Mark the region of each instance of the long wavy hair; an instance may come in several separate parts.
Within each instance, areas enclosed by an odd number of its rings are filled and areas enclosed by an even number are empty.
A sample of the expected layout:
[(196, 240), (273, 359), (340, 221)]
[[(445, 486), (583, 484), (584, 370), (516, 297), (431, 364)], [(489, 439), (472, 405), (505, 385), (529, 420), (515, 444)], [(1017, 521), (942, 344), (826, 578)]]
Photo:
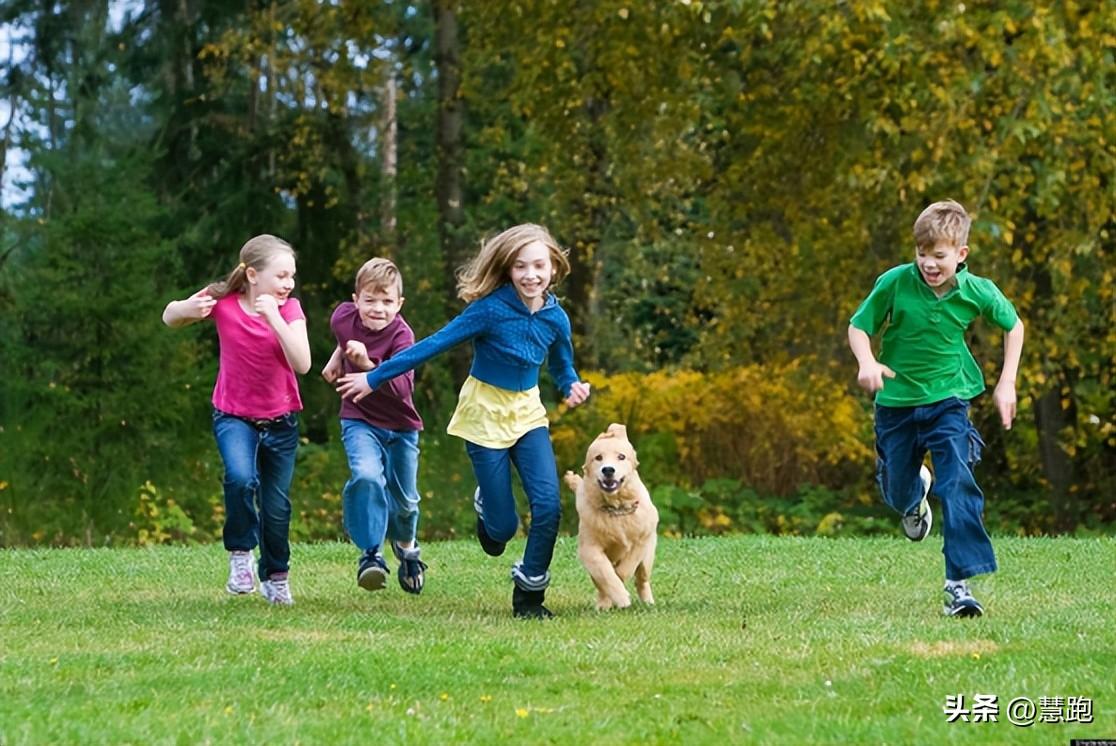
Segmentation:
[(536, 224), (527, 223), (512, 227), (482, 241), (479, 253), (471, 260), (457, 271), (457, 294), (464, 301), (471, 302), (492, 292), (510, 280), (510, 270), (519, 251), (530, 243), (538, 241), (547, 247), (552, 265), (553, 273), (548, 288), (552, 287), (566, 277), (570, 271), (567, 251), (562, 249), (546, 228)]
[(209, 296), (218, 299), (235, 292), (240, 292), (248, 285), (246, 273), (249, 267), (261, 272), (277, 255), (285, 253), (295, 256), (295, 252), (292, 246), (284, 240), (269, 234), (262, 234), (249, 239), (242, 247), (239, 253), (239, 263), (223, 280), (212, 283), (208, 286)]

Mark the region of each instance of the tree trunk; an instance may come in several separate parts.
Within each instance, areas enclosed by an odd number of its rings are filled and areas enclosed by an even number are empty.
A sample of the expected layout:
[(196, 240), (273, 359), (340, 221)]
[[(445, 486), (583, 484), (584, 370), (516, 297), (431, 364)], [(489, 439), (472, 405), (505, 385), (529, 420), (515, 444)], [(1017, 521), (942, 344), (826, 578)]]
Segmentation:
[(394, 256), (398, 249), (396, 233), (397, 229), (397, 150), (398, 144), (396, 105), (397, 90), (393, 60), (388, 64), (383, 94), (383, 118), (381, 123), (382, 167), (381, 229), (383, 240), (389, 254)]
[(1050, 502), (1054, 519), (1054, 527), (1060, 531), (1072, 530), (1078, 519), (1078, 508), (1076, 499), (1071, 489), (1074, 480), (1073, 463), (1061, 444), (1060, 433), (1074, 422), (1072, 406), (1067, 410), (1062, 407), (1061, 387), (1056, 384), (1034, 400), (1039, 453), (1045, 476), (1051, 490)]
[[(456, 295), (455, 272), (466, 260), (466, 248), (461, 235), (464, 222), (462, 164), (463, 136), (463, 108), (460, 92), (461, 79), (456, 0), (436, 0), (434, 4), (435, 22), (435, 61), (438, 77), (438, 108), (436, 134), (437, 161), (436, 194), (438, 209), (438, 233), (447, 283), (446, 300), (447, 316), (453, 317), (461, 306)], [(450, 360), (455, 382), (460, 383), (466, 378), (469, 368), (469, 351), (462, 347), (452, 352)]]

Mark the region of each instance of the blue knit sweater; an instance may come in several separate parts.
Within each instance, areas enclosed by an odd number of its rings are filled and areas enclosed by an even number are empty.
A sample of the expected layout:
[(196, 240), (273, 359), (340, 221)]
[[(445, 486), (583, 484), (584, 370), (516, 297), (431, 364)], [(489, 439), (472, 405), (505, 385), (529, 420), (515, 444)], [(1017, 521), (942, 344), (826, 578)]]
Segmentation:
[(568, 396), (572, 386), (579, 378), (573, 366), (570, 320), (553, 294), (548, 293), (542, 307), (534, 313), (530, 312), (511, 284), (506, 284), (471, 303), (443, 328), (385, 361), (367, 374), (367, 382), (373, 389), (466, 340), (473, 340), (474, 354), (470, 375), (493, 386), (512, 391), (525, 391), (537, 385), (540, 366), (547, 361), (553, 380), (564, 397)]

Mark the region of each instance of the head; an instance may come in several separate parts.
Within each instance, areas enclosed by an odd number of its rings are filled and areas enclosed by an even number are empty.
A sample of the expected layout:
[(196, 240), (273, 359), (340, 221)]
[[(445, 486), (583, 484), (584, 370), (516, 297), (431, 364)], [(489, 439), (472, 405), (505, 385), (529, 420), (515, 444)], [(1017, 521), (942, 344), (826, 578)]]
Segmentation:
[(244, 244), (240, 251), (238, 264), (223, 281), (211, 284), (209, 288), (211, 297), (220, 298), (233, 292), (247, 292), (257, 295), (268, 294), (274, 296), (280, 305), (284, 304), (294, 287), (296, 267), (294, 249), (285, 241), (270, 234), (262, 234), (252, 238)]
[(953, 199), (932, 203), (919, 215), (914, 225), (916, 252), (915, 261), (924, 280), (933, 289), (945, 287), (953, 282), (959, 265), (967, 258), (969, 249), (967, 243), (971, 220), (964, 208)]
[(584, 478), (595, 483), (603, 493), (610, 495), (620, 493), (633, 477), (638, 464), (634, 448), (626, 436), (626, 426), (614, 423), (591, 443), (587, 452), (584, 468)]
[(363, 325), (371, 331), (380, 331), (389, 325), (396, 317), (400, 311), (404, 301), (401, 273), (392, 261), (382, 258), (373, 258), (365, 263), (357, 272), (353, 300)]
[(468, 264), (458, 271), (458, 296), (468, 303), (490, 293), (505, 283), (512, 283), (523, 300), (529, 305), (545, 296), (546, 291), (570, 273), (570, 268), (566, 253), (544, 227), (533, 224), (522, 224), (508, 229), (483, 241), (480, 251)]

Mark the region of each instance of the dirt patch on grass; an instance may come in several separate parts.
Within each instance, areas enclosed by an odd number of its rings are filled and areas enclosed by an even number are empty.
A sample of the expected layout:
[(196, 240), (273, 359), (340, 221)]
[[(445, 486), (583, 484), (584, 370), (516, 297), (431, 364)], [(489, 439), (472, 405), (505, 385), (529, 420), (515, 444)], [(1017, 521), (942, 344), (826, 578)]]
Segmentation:
[(939, 641), (929, 644), (920, 641), (913, 644), (909, 649), (914, 655), (924, 658), (937, 658), (941, 657), (990, 654), (999, 651), (999, 646), (991, 640), (973, 640), (971, 641)]

